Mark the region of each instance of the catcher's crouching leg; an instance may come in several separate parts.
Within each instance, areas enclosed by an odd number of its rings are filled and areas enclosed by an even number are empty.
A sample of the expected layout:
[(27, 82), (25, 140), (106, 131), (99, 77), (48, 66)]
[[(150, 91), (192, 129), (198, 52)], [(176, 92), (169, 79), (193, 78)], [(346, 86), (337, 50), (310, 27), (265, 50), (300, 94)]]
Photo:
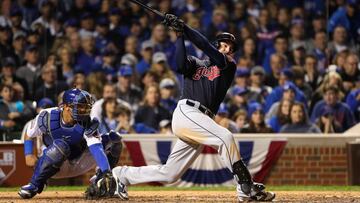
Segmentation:
[(111, 197), (113, 196), (116, 188), (116, 184), (115, 180), (112, 175), (111, 171), (104, 171), (106, 172), (102, 172), (98, 173), (95, 181), (91, 183), (91, 184), (87, 189), (84, 194), (86, 199), (95, 199)]

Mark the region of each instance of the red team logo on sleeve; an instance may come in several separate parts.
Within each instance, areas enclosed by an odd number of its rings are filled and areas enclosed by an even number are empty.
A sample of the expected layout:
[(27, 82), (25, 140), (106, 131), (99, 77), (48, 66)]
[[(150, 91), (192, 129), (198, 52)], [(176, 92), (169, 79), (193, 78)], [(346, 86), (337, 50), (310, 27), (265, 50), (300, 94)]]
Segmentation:
[(208, 80), (212, 81), (216, 78), (220, 76), (220, 69), (216, 66), (212, 66), (208, 68), (206, 67), (199, 67), (196, 71), (192, 78), (194, 79), (192, 80), (200, 80), (202, 76), (203, 76), (208, 78)]

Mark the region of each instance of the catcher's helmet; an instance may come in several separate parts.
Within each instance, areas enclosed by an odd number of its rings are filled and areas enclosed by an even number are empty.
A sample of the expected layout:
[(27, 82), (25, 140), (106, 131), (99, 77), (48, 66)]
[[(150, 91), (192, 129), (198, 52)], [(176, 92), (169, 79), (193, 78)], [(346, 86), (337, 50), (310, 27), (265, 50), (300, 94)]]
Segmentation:
[(233, 53), (234, 51), (235, 53), (238, 48), (238, 44), (236, 39), (234, 35), (230, 33), (226, 32), (222, 32), (224, 33), (221, 33), (216, 36), (216, 40), (215, 40), (214, 44), (216, 48), (219, 48), (220, 44), (220, 42), (224, 42), (223, 41), (227, 42), (231, 42), (233, 45)]
[(77, 88), (73, 88), (68, 90), (64, 92), (63, 97), (63, 104), (66, 104), (71, 106), (72, 110), (72, 116), (74, 120), (80, 122), (85, 121), (89, 119), (91, 109), (93, 104), (94, 104), (94, 100), (93, 98), (87, 91), (81, 90)]

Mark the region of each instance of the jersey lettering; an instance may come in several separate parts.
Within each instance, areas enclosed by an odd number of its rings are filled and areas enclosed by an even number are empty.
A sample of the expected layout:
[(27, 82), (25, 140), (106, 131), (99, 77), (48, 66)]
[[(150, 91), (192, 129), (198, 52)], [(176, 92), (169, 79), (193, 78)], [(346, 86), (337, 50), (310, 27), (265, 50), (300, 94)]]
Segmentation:
[(216, 78), (220, 76), (220, 70), (216, 65), (214, 66), (210, 66), (209, 68), (205, 67), (201, 67), (197, 68), (197, 69), (195, 73), (192, 78), (194, 79), (192, 80), (200, 80), (203, 76), (208, 78), (208, 80), (212, 81)]

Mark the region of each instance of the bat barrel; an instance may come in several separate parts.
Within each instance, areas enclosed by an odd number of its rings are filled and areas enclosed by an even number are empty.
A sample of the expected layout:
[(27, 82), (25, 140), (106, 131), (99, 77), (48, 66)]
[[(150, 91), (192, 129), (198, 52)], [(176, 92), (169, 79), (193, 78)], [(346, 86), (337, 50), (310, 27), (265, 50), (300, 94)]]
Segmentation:
[(164, 14), (157, 10), (147, 5), (140, 1), (136, 0), (131, 0), (129, 1), (135, 3), (139, 5), (145, 9), (154, 13), (161, 17), (164, 17)]

